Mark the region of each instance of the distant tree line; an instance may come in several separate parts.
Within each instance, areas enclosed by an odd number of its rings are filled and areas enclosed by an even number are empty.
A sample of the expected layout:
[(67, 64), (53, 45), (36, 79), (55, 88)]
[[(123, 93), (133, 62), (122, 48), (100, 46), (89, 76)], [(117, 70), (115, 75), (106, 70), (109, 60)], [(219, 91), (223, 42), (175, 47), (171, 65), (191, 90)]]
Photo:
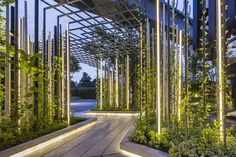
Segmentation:
[(79, 83), (75, 82), (76, 81), (71, 80), (71, 94), (73, 100), (73, 98), (90, 99), (96, 99), (96, 79), (94, 79), (92, 80), (88, 73), (84, 72), (82, 77)]

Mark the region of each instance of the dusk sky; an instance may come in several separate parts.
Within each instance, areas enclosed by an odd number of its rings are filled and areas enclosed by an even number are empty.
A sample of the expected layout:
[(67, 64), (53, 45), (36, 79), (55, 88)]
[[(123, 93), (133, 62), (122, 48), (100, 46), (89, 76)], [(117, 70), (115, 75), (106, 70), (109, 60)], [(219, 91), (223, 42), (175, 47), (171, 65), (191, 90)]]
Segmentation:
[[(87, 65), (81, 63), (82, 70), (80, 72), (73, 75), (73, 80), (79, 82), (80, 78), (81, 79), (83, 72), (88, 72), (91, 77), (93, 80), (96, 76), (96, 68), (91, 67)], [(29, 29), (29, 33), (31, 37), (32, 40), (34, 35), (33, 31), (34, 25), (34, 11), (33, 13), (34, 7), (34, 0), (26, 0), (28, 1), (29, 21), (28, 25)], [(57, 16), (61, 14), (59, 13), (53, 9), (50, 9), (47, 13), (47, 33), (50, 31), (52, 31), (55, 23), (56, 23), (57, 17)], [(47, 5), (40, 1), (40, 31), (42, 31), (42, 21), (43, 17), (42, 12), (43, 12), (43, 8), (47, 6)], [(19, 17), (23, 17), (24, 11), (24, 0), (20, 0), (19, 3), (20, 8), (19, 9)], [(61, 22), (63, 29), (66, 29), (66, 24), (70, 21), (66, 17), (62, 19)], [(183, 4), (184, 0), (178, 0), (178, 7), (181, 12), (183, 9)], [(52, 0), (47, 0), (48, 3), (53, 4), (57, 4)], [(58, 9), (64, 10), (62, 7), (58, 7)], [(191, 5), (192, 4), (192, 0), (190, 0)], [(73, 9), (72, 6), (71, 9)], [(40, 40), (42, 40), (41, 38)]]

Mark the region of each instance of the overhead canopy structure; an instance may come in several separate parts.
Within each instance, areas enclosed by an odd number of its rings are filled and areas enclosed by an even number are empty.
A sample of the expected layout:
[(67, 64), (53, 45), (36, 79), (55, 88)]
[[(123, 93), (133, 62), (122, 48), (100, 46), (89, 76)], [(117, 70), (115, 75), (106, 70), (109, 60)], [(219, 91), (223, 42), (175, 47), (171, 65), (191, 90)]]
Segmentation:
[[(61, 6), (67, 9), (70, 12), (66, 12), (60, 17), (67, 16), (71, 17), (76, 17), (69, 23), (70, 27), (70, 36), (71, 52), (80, 62), (96, 67), (97, 58), (101, 56), (106, 59), (107, 58), (113, 60), (113, 58), (121, 56), (125, 54), (131, 54), (137, 52), (138, 46), (138, 35), (139, 27), (141, 19), (140, 8), (141, 3), (137, 0), (115, 0), (117, 1), (109, 0), (73, 0), (69, 1), (65, 0), (56, 0), (59, 4), (49, 7), (57, 7)], [(67, 5), (73, 6), (75, 9), (70, 9)]]

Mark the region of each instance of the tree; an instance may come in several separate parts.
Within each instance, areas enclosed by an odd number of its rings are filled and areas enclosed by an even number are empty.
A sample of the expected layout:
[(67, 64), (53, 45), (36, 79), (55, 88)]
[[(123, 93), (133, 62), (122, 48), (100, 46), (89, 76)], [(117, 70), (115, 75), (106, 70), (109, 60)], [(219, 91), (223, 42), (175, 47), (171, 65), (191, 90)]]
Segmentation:
[(78, 59), (74, 56), (72, 55), (70, 59), (70, 65), (71, 69), (70, 70), (72, 74), (80, 71), (81, 69), (81, 67), (80, 67)]
[(79, 87), (92, 87), (92, 83), (91, 78), (88, 74), (89, 73), (84, 72), (83, 75), (83, 76), (79, 83)]

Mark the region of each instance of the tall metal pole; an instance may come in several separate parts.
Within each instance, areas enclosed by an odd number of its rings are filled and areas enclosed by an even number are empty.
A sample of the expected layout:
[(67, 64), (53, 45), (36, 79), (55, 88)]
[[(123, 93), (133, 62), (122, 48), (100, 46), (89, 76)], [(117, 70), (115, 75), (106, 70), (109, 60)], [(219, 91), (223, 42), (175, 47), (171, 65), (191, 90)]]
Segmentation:
[(112, 82), (112, 78), (111, 74), (112, 76), (110, 61), (108, 61), (108, 71), (107, 69), (108, 75), (108, 87), (109, 87), (108, 91), (109, 95), (108, 94), (109, 100), (109, 106), (112, 106), (112, 95), (111, 90), (112, 92), (112, 85), (110, 84), (112, 84), (111, 80)]
[(99, 101), (100, 105), (99, 103), (100, 107), (100, 110), (104, 109), (103, 108), (103, 59), (101, 55), (100, 58), (100, 103)]
[[(45, 72), (46, 68), (46, 9), (44, 9), (43, 12), (43, 44), (42, 42), (43, 46), (43, 61), (44, 71), (43, 73), (45, 79), (46, 76), (46, 70)], [(48, 102), (46, 102), (46, 83), (45, 81), (47, 80), (43, 79), (43, 120), (45, 120), (46, 112), (46, 107)]]
[(24, 48), (27, 53), (28, 53), (28, 42), (27, 44), (28, 40), (28, 4), (26, 0), (24, 4), (24, 8), (25, 14), (24, 12), (25, 16), (25, 20), (24, 33)]
[(15, 18), (14, 29), (14, 45), (15, 49), (14, 62), (14, 90), (15, 88), (14, 97), (14, 119), (17, 124), (18, 114), (18, 86), (19, 82), (18, 81), (18, 74), (19, 76), (18, 71), (18, 0), (15, 0), (15, 13), (14, 13), (15, 15), (14, 20)]
[(160, 1), (158, 0), (156, 0), (156, 58), (157, 56), (156, 60), (157, 74), (156, 89), (156, 110), (157, 126), (158, 134), (162, 133), (161, 132), (161, 100), (160, 102), (161, 96), (160, 98), (161, 94), (160, 79)]
[(62, 106), (62, 118), (64, 118), (65, 114), (65, 53), (64, 49), (65, 51), (64, 46), (64, 39), (62, 36), (61, 41), (62, 39), (61, 45), (62, 43), (62, 48), (61, 52), (63, 53), (61, 53), (62, 59), (62, 67), (61, 71), (62, 75), (61, 86), (61, 96), (62, 102), (61, 100)]
[[(34, 48), (34, 53), (37, 54), (39, 53), (39, 0), (35, 0), (35, 15), (34, 32), (35, 43)], [(39, 117), (38, 116), (39, 109), (38, 102), (39, 104), (38, 96), (38, 92), (34, 92), (34, 117), (35, 115), (34, 129), (37, 130), (38, 128)], [(39, 87), (39, 86), (37, 81), (34, 81), (34, 85), (37, 90)], [(36, 56), (35, 63), (34, 62), (36, 68), (37, 66), (38, 68), (38, 59)], [(36, 76), (37, 78), (37, 73)]]
[(166, 88), (166, 81), (167, 83), (166, 78), (167, 80), (166, 73), (166, 67), (167, 69), (166, 64), (167, 57), (166, 52), (166, 24), (165, 19), (166, 21), (165, 10), (166, 10), (165, 7), (165, 2), (163, 5), (163, 31), (162, 29), (163, 33), (163, 74), (162, 78), (163, 76), (163, 80), (162, 83), (163, 81), (162, 90), (163, 88), (162, 94), (163, 100), (162, 104), (163, 108), (162, 107), (163, 113), (163, 119), (165, 119), (166, 115), (166, 108), (167, 104), (166, 106), (167, 96), (168, 90)]
[(69, 126), (70, 124), (70, 32), (69, 25), (68, 23), (67, 31), (66, 35), (67, 35), (66, 39), (67, 45), (66, 44), (67, 52), (66, 51), (67, 55), (66, 60), (67, 58), (66, 64), (67, 74), (66, 78), (67, 82), (66, 83), (67, 91), (66, 95), (67, 93), (67, 100), (66, 98), (67, 102), (66, 104), (67, 106), (67, 122)]
[(140, 118), (141, 120), (143, 110), (143, 106), (142, 101), (143, 100), (142, 96), (143, 94), (142, 95), (143, 90), (142, 92), (143, 89), (142, 87), (143, 85), (142, 81), (143, 69), (143, 25), (141, 22), (140, 27)]
[[(152, 66), (151, 64), (152, 74), (152, 83), (151, 81), (152, 87), (156, 86), (155, 85), (155, 57), (154, 59), (155, 55), (155, 30), (156, 29), (152, 28), (152, 34), (151, 32), (152, 36), (151, 34), (152, 38), (152, 54), (151, 52), (152, 56), (152, 64), (151, 62)], [(152, 96), (152, 106), (153, 110), (151, 111), (155, 112), (155, 91), (154, 89), (156, 88), (152, 88), (151, 89), (152, 93), (151, 98)]]
[[(48, 107), (49, 111), (48, 113), (49, 115), (49, 119), (51, 122), (52, 118), (52, 75), (51, 77), (52, 73), (52, 54), (51, 39), (51, 32), (49, 32), (48, 39), (48, 64), (49, 69), (48, 74), (48, 78), (49, 82), (48, 87), (49, 91), (48, 98), (48, 103), (49, 109)], [(66, 33), (66, 38), (67, 36), (67, 31)], [(69, 86), (66, 83), (67, 87)], [(66, 66), (68, 66), (67, 64)], [(68, 74), (68, 71), (67, 72)]]
[(171, 85), (170, 80), (171, 82), (170, 77), (171, 77), (170, 62), (170, 56), (171, 58), (170, 49), (170, 32), (169, 34), (170, 30), (170, 0), (168, 0), (167, 11), (167, 19), (168, 17), (167, 24), (167, 55), (168, 53), (167, 57), (169, 58), (167, 60), (168, 64), (167, 62), (168, 68), (168, 75), (167, 84), (168, 90), (167, 105), (168, 105), (167, 108), (167, 116), (168, 128), (170, 128), (170, 113), (171, 99), (170, 101), (171, 97)]
[(186, 128), (185, 136), (188, 137), (188, 117), (186, 113), (187, 113), (188, 107), (188, 63), (189, 65), (188, 58), (188, 0), (185, 0), (185, 5), (184, 3), (185, 7), (185, 95), (187, 99), (187, 101), (185, 105), (185, 130)]
[(5, 65), (6, 63), (5, 72), (5, 111), (7, 116), (10, 116), (11, 112), (11, 66), (9, 52), (10, 37), (9, 28), (10, 24), (9, 26), (9, 3), (7, 3), (6, 6), (6, 54)]

